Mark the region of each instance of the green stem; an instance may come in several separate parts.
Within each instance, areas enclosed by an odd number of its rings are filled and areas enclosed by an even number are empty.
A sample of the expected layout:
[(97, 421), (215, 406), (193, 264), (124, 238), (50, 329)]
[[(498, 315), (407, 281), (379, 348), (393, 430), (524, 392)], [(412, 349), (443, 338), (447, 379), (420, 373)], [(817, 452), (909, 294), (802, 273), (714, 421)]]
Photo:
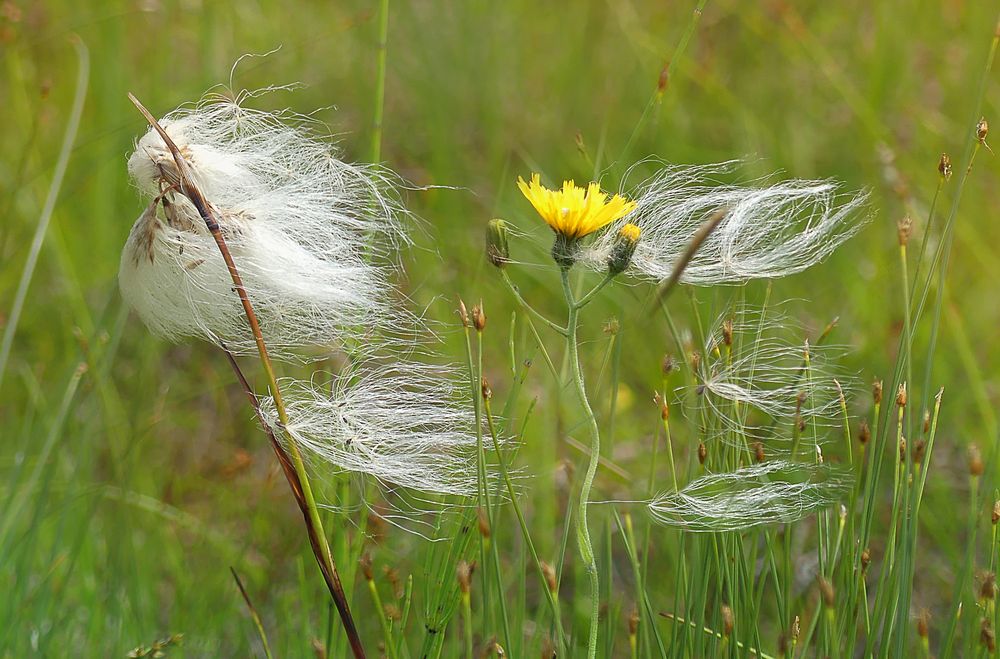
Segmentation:
[(496, 428), (490, 402), (487, 398), (484, 402), (484, 410), (489, 430), (505, 486), (524, 538), (538, 575), (554, 618), (558, 648), (558, 656), (565, 656), (565, 634), (562, 624), (558, 600), (548, 587), (545, 575), (525, 519), (517, 498), (507, 465), (498, 442)]
[(610, 274), (606, 274), (602, 281), (598, 284), (580, 299), (576, 303), (575, 305), (578, 310), (584, 307), (609, 283), (613, 280), (615, 275)]
[(377, 73), (373, 119), (373, 128), (371, 148), (371, 162), (376, 164), (380, 160), (383, 125), (385, 90), (387, 63), (387, 45), (389, 6), (389, 0), (381, 0), (379, 7), (379, 36), (377, 56)]
[(589, 497), (599, 461), (600, 449), (600, 436), (597, 421), (588, 399), (579, 358), (577, 336), (579, 308), (570, 285), (568, 268), (563, 268), (560, 273), (568, 308), (568, 317), (566, 337), (569, 360), (577, 393), (586, 415), (591, 437), (590, 458), (580, 491), (577, 528), (577, 538), (581, 557), (588, 573), (591, 589), (591, 615), (587, 657), (592, 659), (596, 657), (597, 639), (599, 624), (599, 577), (588, 525), (588, 513)]
[(567, 336), (567, 329), (562, 327), (550, 320), (532, 307), (521, 295), (516, 285), (513, 284), (505, 270), (500, 269), (501, 278), (508, 287), (522, 308), (537, 318), (562, 336)]

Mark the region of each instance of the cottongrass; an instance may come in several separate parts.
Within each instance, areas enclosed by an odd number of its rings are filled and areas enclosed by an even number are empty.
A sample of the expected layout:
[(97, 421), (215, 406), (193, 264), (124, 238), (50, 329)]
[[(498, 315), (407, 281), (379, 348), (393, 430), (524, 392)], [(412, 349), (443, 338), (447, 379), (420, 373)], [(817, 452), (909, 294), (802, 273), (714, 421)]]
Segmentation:
[[(329, 143), (313, 135), (311, 120), (288, 112), (265, 113), (241, 105), (253, 94), (240, 94), (235, 101), (219, 95), (167, 115), (160, 123), (189, 164), (191, 181), (210, 203), (260, 324), (264, 340), (273, 355), (291, 361), (341, 354), (349, 365), (324, 388), (313, 381), (284, 380), (280, 385), (289, 423), (280, 424), (274, 397), (260, 397), (262, 418), (278, 437), (313, 457), (313, 465), (370, 476), (388, 489), (404, 488), (431, 495), (473, 496), (478, 490), (475, 421), (453, 370), (411, 360), (425, 346), (429, 328), (408, 311), (394, 283), (396, 250), (409, 242), (404, 224), (409, 215), (400, 204), (389, 175), (341, 161)], [(138, 189), (153, 199), (133, 227), (122, 255), (119, 279), (123, 296), (155, 334), (174, 340), (196, 336), (236, 353), (254, 354), (257, 350), (241, 302), (215, 239), (185, 192), (173, 156), (158, 133), (151, 129), (141, 138), (129, 160), (129, 171)]]
[(691, 482), (681, 490), (664, 494), (648, 503), (649, 514), (659, 523), (698, 532), (740, 531), (757, 526), (775, 523), (792, 523), (837, 503), (849, 490), (852, 480), (846, 470), (827, 464), (810, 464), (779, 460), (773, 460), (745, 467), (729, 472), (705, 475)]
[[(729, 443), (744, 446), (748, 436), (766, 438), (771, 455), (793, 440), (789, 429), (795, 425), (808, 424), (811, 428), (823, 431), (841, 422), (840, 393), (852, 380), (834, 367), (834, 359), (843, 349), (834, 345), (811, 345), (804, 339), (796, 341), (788, 337), (802, 334), (794, 322), (776, 310), (755, 310), (741, 306), (728, 315), (720, 317), (706, 340), (694, 389), (718, 423), (720, 437)], [(823, 432), (816, 432), (815, 441), (824, 441)], [(731, 345), (725, 345), (728, 333)]]
[[(705, 286), (742, 283), (754, 279), (782, 277), (802, 271), (823, 260), (861, 228), (867, 195), (842, 195), (837, 183), (831, 181), (791, 180), (757, 186), (715, 184), (714, 177), (733, 172), (738, 161), (698, 166), (667, 166), (642, 185), (633, 197), (638, 207), (623, 220), (639, 226), (642, 234), (627, 272), (639, 277), (660, 281), (669, 277), (700, 227), (718, 211), (726, 211), (725, 217), (694, 255), (681, 276), (682, 282)], [(613, 226), (596, 238), (581, 257), (583, 263), (596, 270), (604, 271), (619, 227)]]
[[(308, 119), (286, 112), (269, 113), (243, 107), (246, 94), (234, 101), (218, 95), (168, 114), (161, 123), (189, 163), (193, 181), (214, 207), (221, 228), (258, 315), (268, 344), (280, 355), (286, 356), (297, 346), (330, 346), (344, 337), (344, 332), (379, 331), (387, 335), (411, 319), (393, 300), (393, 249), (409, 241), (403, 223), (406, 215), (386, 175), (341, 161), (329, 142), (315, 137)], [(225, 343), (236, 352), (252, 352), (253, 343), (229, 274), (200, 215), (176, 186), (179, 177), (172, 156), (158, 133), (151, 129), (140, 139), (127, 165), (134, 183), (153, 200), (134, 225), (121, 259), (119, 279), (123, 295), (153, 332), (173, 341), (192, 336)]]
[(263, 415), (279, 436), (292, 441), (320, 462), (346, 471), (370, 475), (389, 489), (403, 487), (426, 494), (474, 496), (477, 490), (475, 419), (470, 405), (462, 404), (464, 390), (455, 385), (457, 379), (450, 369), (412, 362), (403, 362), (356, 369), (336, 377), (328, 384), (290, 380), (284, 382), (283, 389), (290, 423), (281, 428), (271, 397), (262, 400)]

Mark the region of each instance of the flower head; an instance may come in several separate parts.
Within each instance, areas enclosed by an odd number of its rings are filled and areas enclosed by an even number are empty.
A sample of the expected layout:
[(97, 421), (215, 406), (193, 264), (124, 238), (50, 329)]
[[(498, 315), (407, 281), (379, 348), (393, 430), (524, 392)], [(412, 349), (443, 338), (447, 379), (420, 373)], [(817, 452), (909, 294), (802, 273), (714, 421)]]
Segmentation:
[(518, 187), (543, 219), (556, 233), (571, 239), (581, 238), (626, 215), (636, 208), (636, 203), (628, 200), (617, 194), (608, 199), (608, 195), (600, 190), (599, 183), (590, 183), (586, 189), (576, 186), (572, 180), (564, 182), (561, 190), (551, 190), (541, 185), (538, 173), (532, 175), (530, 183), (525, 182), (523, 178), (518, 177)]
[[(346, 328), (382, 328), (395, 317), (390, 290), (395, 246), (407, 242), (402, 221), (405, 214), (384, 174), (342, 161), (331, 144), (313, 133), (311, 123), (286, 112), (268, 113), (242, 106), (241, 99), (207, 98), (197, 105), (169, 113), (160, 122), (189, 164), (190, 176), (211, 204), (259, 318), (266, 340), (277, 356), (290, 356), (307, 346), (335, 347), (344, 339)], [(139, 140), (127, 166), (135, 185), (151, 202), (135, 223), (122, 256), (119, 277), (123, 296), (153, 332), (175, 341), (189, 336), (223, 342), (234, 352), (256, 352), (238, 297), (233, 294), (231, 277), (199, 213), (177, 185), (179, 177), (173, 157), (158, 133), (151, 129)]]

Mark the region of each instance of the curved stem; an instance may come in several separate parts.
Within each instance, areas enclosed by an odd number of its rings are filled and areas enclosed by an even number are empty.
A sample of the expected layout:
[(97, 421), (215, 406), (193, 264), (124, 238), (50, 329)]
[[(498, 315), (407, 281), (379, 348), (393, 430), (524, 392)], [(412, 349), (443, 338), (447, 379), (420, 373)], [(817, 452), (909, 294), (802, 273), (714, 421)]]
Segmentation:
[(579, 359), (577, 335), (579, 307), (575, 301), (568, 277), (568, 268), (562, 268), (561, 273), (562, 283), (569, 311), (566, 336), (569, 359), (578, 396), (586, 414), (591, 437), (590, 458), (580, 491), (577, 531), (577, 537), (580, 553), (589, 577), (591, 589), (591, 615), (587, 657), (593, 659), (596, 655), (599, 620), (599, 577), (588, 525), (588, 511), (589, 497), (599, 460), (600, 450), (600, 441), (599, 428), (593, 411), (589, 403)]
[[(133, 95), (129, 94), (131, 100), (161, 137), (173, 156), (178, 170), (178, 184), (181, 191), (193, 204), (216, 242), (243, 308), (258, 351), (282, 430), (288, 426), (288, 416), (258, 320), (240, 275), (221, 230), (214, 209), (194, 182), (187, 162), (173, 141), (152, 115)], [(360, 659), (366, 656), (329, 546), (302, 456), (295, 441), (289, 440), (286, 445), (299, 488), (298, 492), (292, 486), (303, 512), (312, 549), (339, 613), (354, 655)]]
[(614, 275), (610, 274), (606, 274), (602, 281), (598, 284), (579, 300), (575, 303), (575, 307), (579, 310), (585, 306), (609, 283), (614, 279)]
[(504, 269), (500, 269), (501, 278), (509, 288), (521, 307), (544, 323), (553, 330), (565, 337), (568, 333), (566, 328), (562, 327), (550, 320), (535, 309), (522, 297), (517, 287), (510, 279), (508, 274)]

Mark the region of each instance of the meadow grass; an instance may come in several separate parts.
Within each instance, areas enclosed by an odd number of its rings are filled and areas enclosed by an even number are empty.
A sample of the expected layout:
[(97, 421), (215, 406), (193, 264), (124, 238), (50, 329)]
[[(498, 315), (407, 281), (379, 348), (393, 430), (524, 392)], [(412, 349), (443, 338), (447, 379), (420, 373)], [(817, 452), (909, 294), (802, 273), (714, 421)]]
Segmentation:
[[(125, 158), (145, 125), (125, 96), (132, 90), (158, 115), (229, 79), (233, 62), (243, 53), (281, 50), (235, 69), (236, 89), (302, 81), (304, 88), (260, 102), (320, 114), (352, 159), (382, 161), (418, 186), (406, 200), (423, 222), (414, 248), (403, 252), (406, 296), (441, 326), (441, 353), (468, 366), (469, 402), (482, 420), (480, 504), (414, 520), (435, 543), (379, 520), (397, 501), (360, 479), (318, 470), (313, 477), (332, 551), (370, 657), (479, 656), (494, 639), (512, 657), (583, 654), (591, 612), (588, 577), (574, 547), (578, 489), (591, 446), (564, 341), (521, 307), (485, 255), (487, 220), (502, 216), (517, 229), (510, 273), (524, 299), (549, 318), (566, 317), (559, 276), (548, 257), (551, 236), (513, 185), (519, 174), (601, 181), (608, 191), (639, 182), (656, 164), (630, 165), (651, 155), (675, 164), (715, 162), (750, 155), (743, 174), (832, 177), (872, 192), (872, 222), (826, 262), (799, 276), (738, 287), (676, 288), (662, 305), (650, 305), (653, 286), (614, 282), (593, 299), (580, 323), (579, 352), (602, 440), (593, 498), (589, 516), (600, 587), (598, 653), (602, 656), (992, 656), (988, 641), (1000, 625), (988, 575), (996, 573), (1000, 539), (991, 516), (1000, 474), (993, 335), (999, 323), (995, 159), (974, 130), (996, 111), (996, 9), (985, 4), (881, 3), (573, 3), (572, 10), (525, 2), (288, 4), (80, 3), (5, 4), (0, 16), (1, 112), (6, 137), (0, 147), (0, 332), (0, 656), (125, 656), (132, 650), (190, 656), (347, 656), (347, 644), (281, 472), (225, 360), (208, 344), (170, 345), (151, 337), (122, 304), (115, 279), (119, 253), (141, 203), (126, 177)], [(727, 354), (714, 319), (738, 318), (746, 307), (778, 308), (796, 322), (776, 331), (802, 350), (801, 382), (822, 375), (812, 358), (836, 343), (844, 393), (830, 418), (769, 419), (769, 438), (788, 441), (794, 458), (811, 464), (820, 439), (824, 462), (855, 474), (840, 503), (793, 523), (707, 533), (656, 525), (637, 501), (674, 491), (700, 477), (755, 462), (749, 412), (699, 389), (704, 376), (691, 362)], [(483, 327), (461, 321), (458, 298), (485, 311)], [(574, 272), (567, 289), (580, 296), (601, 278)], [(264, 372), (247, 360), (246, 375), (263, 392)], [(951, 154), (952, 177), (937, 173), (941, 152)], [(898, 221), (912, 220), (905, 242)]]

